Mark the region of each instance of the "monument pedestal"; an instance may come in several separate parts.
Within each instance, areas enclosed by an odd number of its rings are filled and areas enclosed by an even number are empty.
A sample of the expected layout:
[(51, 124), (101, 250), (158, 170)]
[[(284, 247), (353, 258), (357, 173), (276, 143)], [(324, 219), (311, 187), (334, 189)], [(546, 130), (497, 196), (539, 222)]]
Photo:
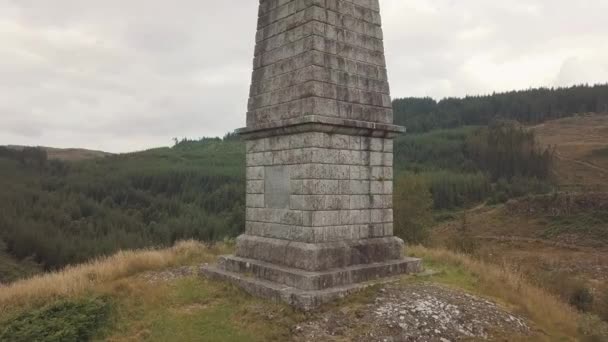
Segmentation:
[(403, 257), (404, 245), (402, 240), (393, 236), (393, 138), (406, 130), (393, 124), (393, 113), (388, 82), (378, 0), (334, 0), (330, 1), (286, 0), (260, 0), (253, 75), (247, 114), (247, 127), (238, 131), (246, 141), (246, 232), (237, 239), (236, 256), (221, 257), (217, 265), (202, 267), (201, 272), (209, 277), (231, 281), (255, 295), (284, 301), (306, 310), (374, 283), (385, 281), (401, 274), (420, 272), (423, 267), (420, 260)]
[(369, 286), (394, 280), (394, 276), (422, 272), (422, 264), (420, 259), (405, 258), (377, 263), (359, 265), (319, 272), (314, 272), (280, 266), (252, 259), (246, 259), (233, 256), (221, 257), (217, 265), (213, 266), (203, 266), (201, 270), (202, 274), (210, 278), (230, 282), (240, 287), (251, 295), (277, 301), (282, 301), (301, 310), (308, 311), (316, 308), (323, 304), (346, 296)]

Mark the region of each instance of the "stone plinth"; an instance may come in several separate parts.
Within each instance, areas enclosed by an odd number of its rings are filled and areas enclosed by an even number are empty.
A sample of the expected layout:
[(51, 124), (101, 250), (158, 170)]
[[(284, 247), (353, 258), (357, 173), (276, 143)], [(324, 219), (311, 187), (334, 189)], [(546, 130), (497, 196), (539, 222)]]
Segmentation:
[(421, 260), (403, 258), (403, 241), (393, 235), (393, 137), (406, 130), (394, 124), (384, 54), (378, 0), (261, 0), (251, 89), (247, 115), (247, 127), (239, 131), (246, 140), (247, 157), (246, 233), (238, 238), (236, 255), (223, 257), (216, 266), (203, 267), (202, 272), (210, 276), (235, 282), (253, 294), (286, 301), (303, 309), (310, 309), (326, 301), (351, 292), (370, 283), (402, 274), (421, 271)]

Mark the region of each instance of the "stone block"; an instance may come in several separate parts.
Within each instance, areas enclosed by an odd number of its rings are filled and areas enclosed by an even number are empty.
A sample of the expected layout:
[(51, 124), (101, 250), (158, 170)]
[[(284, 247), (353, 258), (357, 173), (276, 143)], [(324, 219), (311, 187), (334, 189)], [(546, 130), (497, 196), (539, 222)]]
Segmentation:
[(247, 167), (246, 170), (246, 179), (249, 180), (263, 180), (264, 178), (264, 167)]
[(386, 195), (370, 195), (369, 197), (370, 199), (369, 208), (374, 209), (392, 209), (393, 207), (392, 203), (393, 199), (392, 194), (388, 194)]
[(339, 180), (327, 179), (303, 179), (303, 185), (301, 193), (295, 193), (293, 194), (310, 195), (331, 195), (340, 194), (339, 188), (340, 182)]
[(340, 223), (338, 224), (345, 225), (361, 225), (368, 224), (372, 223), (371, 218), (371, 210), (367, 209), (362, 209), (358, 210), (344, 210), (340, 211)]
[(355, 180), (370, 180), (371, 171), (370, 167), (366, 166), (352, 165), (354, 166), (350, 166), (350, 179)]
[(273, 163), (273, 157), (272, 153), (268, 152), (260, 152), (256, 153), (250, 153), (246, 154), (246, 166), (250, 167), (257, 166), (261, 166), (272, 165)]
[(372, 180), (380, 180), (378, 181), (392, 180), (393, 178), (393, 169), (392, 167), (382, 166), (373, 166), (369, 168)]
[(346, 180), (350, 178), (350, 166), (346, 165), (332, 164), (303, 164), (292, 168), (292, 179), (306, 179), (335, 180)]
[(371, 181), (370, 184), (370, 190), (371, 194), (380, 195), (391, 195), (393, 192), (393, 182), (391, 181)]
[(237, 251), (236, 256), (309, 271), (320, 271), (371, 263), (402, 259), (403, 241), (395, 237), (364, 239), (311, 244), (291, 241), (258, 237), (254, 236), (242, 235), (237, 240)]
[(393, 222), (393, 210), (391, 209), (372, 209), (371, 211), (370, 209), (371, 218), (371, 222), (376, 223), (388, 223)]
[(275, 223), (289, 225), (303, 225), (302, 212), (298, 211), (286, 209), (262, 208), (247, 208), (246, 213), (246, 220), (248, 221), (270, 223)]
[(370, 180), (345, 180), (343, 181), (339, 181), (339, 193), (343, 194), (352, 195), (365, 195), (370, 193)]
[(384, 143), (384, 147), (383, 152), (392, 153), (393, 153), (394, 147), (394, 141), (391, 139), (385, 139)]
[(263, 208), (265, 207), (264, 194), (247, 194), (246, 197), (246, 206), (249, 208)]
[(290, 199), (291, 209), (296, 210), (318, 210), (322, 211), (329, 210), (334, 210), (349, 209), (350, 205), (350, 200), (349, 196), (341, 195), (292, 195)]
[(246, 234), (253, 236), (278, 239), (311, 243), (315, 242), (314, 232), (308, 227), (292, 225), (272, 223), (249, 221), (246, 224)]
[(264, 192), (264, 180), (248, 180), (246, 183), (246, 193), (249, 194), (263, 194)]
[(373, 166), (383, 166), (392, 167), (393, 165), (393, 154), (391, 153), (377, 152), (371, 152), (370, 155), (370, 165)]
[(329, 211), (312, 211), (312, 227), (336, 226), (341, 225), (341, 211), (337, 210), (333, 210)]
[(246, 152), (249, 153), (263, 152), (267, 150), (266, 145), (266, 140), (268, 139), (259, 139), (255, 140), (252, 140), (246, 141)]

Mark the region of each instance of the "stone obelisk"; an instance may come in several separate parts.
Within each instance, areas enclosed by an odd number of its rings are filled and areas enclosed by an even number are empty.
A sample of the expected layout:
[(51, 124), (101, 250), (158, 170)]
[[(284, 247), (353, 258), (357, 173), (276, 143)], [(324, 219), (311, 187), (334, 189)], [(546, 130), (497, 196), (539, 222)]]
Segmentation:
[(394, 125), (385, 58), (378, 0), (260, 0), (253, 73), (247, 116), (247, 127), (239, 131), (246, 141), (247, 188), (246, 209), (246, 233), (237, 239), (236, 255), (221, 257), (217, 265), (203, 267), (203, 274), (236, 283), (252, 294), (285, 301), (302, 309), (311, 309), (331, 299), (342, 296), (379, 279), (421, 271), (421, 260), (403, 257), (404, 245), (402, 240), (393, 236), (393, 137), (405, 129)]

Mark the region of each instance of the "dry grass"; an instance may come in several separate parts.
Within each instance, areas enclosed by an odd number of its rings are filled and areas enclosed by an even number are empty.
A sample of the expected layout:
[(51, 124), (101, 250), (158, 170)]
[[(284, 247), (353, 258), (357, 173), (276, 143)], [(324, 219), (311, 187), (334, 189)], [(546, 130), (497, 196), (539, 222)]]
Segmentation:
[(445, 264), (461, 268), (472, 274), (476, 279), (475, 289), (484, 295), (502, 300), (505, 304), (512, 305), (519, 311), (531, 319), (543, 330), (546, 335), (555, 337), (556, 332), (560, 337), (570, 337), (577, 336), (578, 327), (581, 317), (573, 308), (543, 289), (533, 285), (525, 279), (524, 275), (516, 271), (507, 264), (501, 265), (490, 264), (473, 258), (469, 256), (452, 252), (445, 249), (428, 249), (424, 247), (410, 247), (410, 253), (441, 264)]
[(98, 285), (122, 278), (128, 277), (138, 273), (166, 268), (194, 262), (210, 261), (225, 248), (221, 246), (209, 248), (198, 242), (192, 241), (178, 242), (173, 248), (158, 250), (153, 249), (134, 251), (122, 251), (112, 256), (98, 259), (80, 265), (68, 267), (60, 271), (49, 273), (0, 287), (0, 313), (12, 307), (22, 305), (27, 306), (54, 298), (74, 296), (82, 294), (92, 290)]
[(557, 156), (555, 173), (559, 185), (566, 190), (608, 191), (608, 158), (602, 153), (608, 146), (608, 115), (602, 114), (594, 114), (565, 118), (546, 122), (534, 128), (542, 144), (555, 147)]

